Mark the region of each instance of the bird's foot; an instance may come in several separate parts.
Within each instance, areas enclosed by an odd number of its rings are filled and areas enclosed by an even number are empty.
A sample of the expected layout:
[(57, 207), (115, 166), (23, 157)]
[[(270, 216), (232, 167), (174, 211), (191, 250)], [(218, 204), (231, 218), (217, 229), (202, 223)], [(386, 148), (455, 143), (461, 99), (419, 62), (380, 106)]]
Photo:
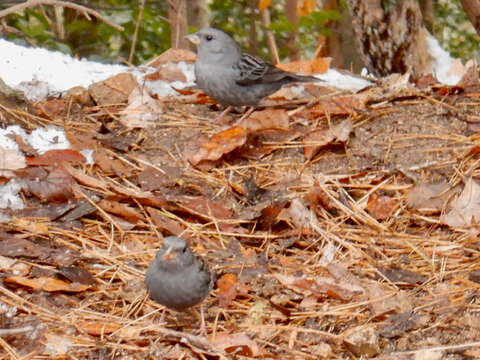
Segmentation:
[(234, 123), (233, 126), (242, 126), (244, 121), (250, 116), (255, 109), (255, 107), (251, 106), (253, 107), (249, 107), (247, 111), (243, 114), (241, 118)]
[(219, 124), (221, 124), (225, 122), (225, 118), (232, 109), (232, 106), (229, 106), (223, 111), (214, 119), (214, 123)]

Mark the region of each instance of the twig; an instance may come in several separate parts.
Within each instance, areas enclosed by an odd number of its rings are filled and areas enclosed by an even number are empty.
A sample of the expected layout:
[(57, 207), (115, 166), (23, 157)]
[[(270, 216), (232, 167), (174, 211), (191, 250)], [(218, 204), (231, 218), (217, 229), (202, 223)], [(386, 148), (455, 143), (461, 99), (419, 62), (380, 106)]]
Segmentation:
[(71, 8), (80, 12), (89, 20), (91, 20), (90, 15), (94, 16), (108, 25), (114, 28), (119, 31), (124, 31), (123, 27), (113, 23), (99, 13), (93, 10), (83, 6), (69, 2), (60, 1), (56, 0), (28, 0), (20, 4), (15, 5), (4, 10), (0, 11), (0, 19), (11, 14), (30, 8), (43, 5), (59, 6), (64, 7)]
[(135, 50), (138, 35), (138, 31), (143, 13), (144, 11), (145, 4), (145, 0), (141, 0), (137, 19), (133, 36), (132, 37), (132, 42), (128, 59), (128, 63), (131, 64)]
[(26, 327), (19, 328), (1, 329), (0, 330), (0, 337), (13, 335), (28, 332), (30, 332), (34, 330), (33, 326), (24, 326)]
[(268, 8), (261, 11), (262, 19), (262, 23), (264, 27), (266, 42), (270, 52), (270, 56), (271, 60), (274, 64), (278, 64), (280, 62), (277, 47), (276, 45), (274, 36), (272, 32), (269, 28), (271, 22), (270, 17), (270, 13), (268, 9)]

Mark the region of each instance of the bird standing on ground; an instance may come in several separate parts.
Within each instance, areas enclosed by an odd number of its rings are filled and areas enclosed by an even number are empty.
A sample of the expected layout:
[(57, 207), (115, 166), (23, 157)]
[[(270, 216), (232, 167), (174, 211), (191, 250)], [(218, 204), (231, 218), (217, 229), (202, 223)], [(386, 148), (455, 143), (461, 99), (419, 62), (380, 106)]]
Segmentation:
[(145, 277), (145, 283), (151, 298), (157, 302), (169, 308), (180, 311), (199, 303), (208, 295), (213, 285), (211, 274), (207, 265), (204, 261), (193, 254), (186, 241), (182, 238), (171, 236), (165, 238), (161, 246), (154, 259), (147, 269)]
[(213, 28), (206, 28), (190, 35), (186, 38), (197, 45), (197, 57), (194, 68), (197, 85), (208, 95), (222, 104), (232, 106), (256, 106), (262, 99), (278, 90), (284, 85), (292, 83), (322, 81), (314, 77), (299, 75), (279, 69), (262, 60), (242, 52), (239, 47), (230, 36), (220, 30)]

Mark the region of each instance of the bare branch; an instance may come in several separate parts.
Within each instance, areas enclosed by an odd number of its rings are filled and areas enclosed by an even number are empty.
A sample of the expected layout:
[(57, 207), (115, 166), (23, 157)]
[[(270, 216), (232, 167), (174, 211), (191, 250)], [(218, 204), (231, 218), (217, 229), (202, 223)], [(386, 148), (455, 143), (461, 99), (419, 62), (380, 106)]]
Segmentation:
[(80, 12), (89, 20), (91, 20), (90, 15), (94, 16), (108, 25), (114, 28), (119, 31), (124, 31), (123, 27), (113, 23), (99, 13), (95, 11), (84, 6), (65, 1), (51, 0), (28, 0), (24, 2), (13, 6), (4, 10), (0, 11), (0, 19), (14, 13), (30, 8), (43, 5), (59, 6), (64, 7), (71, 8)]

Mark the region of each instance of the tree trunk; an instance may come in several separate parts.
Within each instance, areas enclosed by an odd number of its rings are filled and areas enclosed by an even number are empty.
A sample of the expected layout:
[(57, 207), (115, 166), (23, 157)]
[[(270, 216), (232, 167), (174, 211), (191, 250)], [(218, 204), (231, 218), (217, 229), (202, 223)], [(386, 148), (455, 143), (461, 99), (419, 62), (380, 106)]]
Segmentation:
[[(298, 38), (298, 31), (295, 29), (289, 33), (288, 38), (288, 43), (289, 55), (290, 61), (296, 61), (300, 60), (301, 56), (301, 51), (297, 40)], [(288, 21), (295, 27), (297, 24), (299, 19), (297, 7), (298, 7), (298, 0), (286, 0), (285, 7), (285, 14)]]
[(187, 9), (186, 7), (187, 15), (187, 19), (188, 25), (200, 29), (207, 27), (209, 24), (210, 17), (210, 13), (208, 5), (206, 0), (186, 0)]
[(170, 22), (171, 40), (171, 48), (180, 48), (189, 49), (189, 44), (185, 37), (187, 34), (186, 4), (186, 0), (168, 0), (168, 17)]
[(434, 10), (434, 0), (420, 0), (420, 5), (423, 17), (423, 22), (427, 29), (430, 33), (433, 33), (434, 19), (435, 19)]
[[(341, 24), (340, 21), (334, 21), (326, 21), (323, 25), (327, 27), (331, 30), (332, 35), (328, 37), (323, 35), (319, 35), (318, 40), (318, 44), (316, 53), (316, 57), (324, 57), (328, 56), (332, 58), (331, 66), (334, 67), (342, 68), (344, 63), (343, 61), (342, 42)], [(339, 0), (327, 0), (323, 2), (323, 11), (330, 11), (335, 10), (339, 11)]]
[(480, 35), (480, 0), (461, 0), (461, 3), (467, 15), (474, 27), (478, 35), (479, 33)]
[(352, 21), (356, 39), (363, 60), (369, 71), (378, 76), (383, 76), (393, 73), (405, 73), (411, 71), (417, 76), (431, 72), (433, 59), (428, 50), (427, 37), (429, 35), (422, 22), (422, 15), (417, 0), (401, 0), (395, 8), (383, 9), (381, 0), (347, 0), (352, 17)]

